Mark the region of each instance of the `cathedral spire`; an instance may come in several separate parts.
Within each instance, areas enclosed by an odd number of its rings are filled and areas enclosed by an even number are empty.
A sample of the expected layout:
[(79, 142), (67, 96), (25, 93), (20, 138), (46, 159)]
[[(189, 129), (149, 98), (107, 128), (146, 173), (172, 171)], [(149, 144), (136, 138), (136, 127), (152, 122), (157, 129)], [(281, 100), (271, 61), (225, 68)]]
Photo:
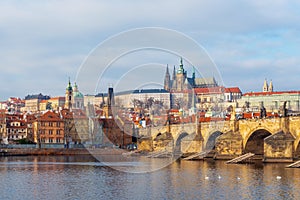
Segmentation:
[(268, 92), (268, 88), (269, 90), (268, 86), (267, 79), (265, 79), (263, 86), (263, 92)]
[(176, 79), (176, 71), (175, 64), (173, 70), (172, 80), (175, 81)]
[(167, 75), (169, 76), (169, 68), (167, 63), (166, 74)]
[(268, 92), (269, 90), (269, 92), (273, 92), (273, 86), (272, 79), (269, 84)]
[(169, 69), (168, 65), (167, 65), (165, 77), (164, 84), (164, 89), (169, 91), (170, 90), (170, 86), (171, 85), (170, 81), (171, 83), (170, 78)]

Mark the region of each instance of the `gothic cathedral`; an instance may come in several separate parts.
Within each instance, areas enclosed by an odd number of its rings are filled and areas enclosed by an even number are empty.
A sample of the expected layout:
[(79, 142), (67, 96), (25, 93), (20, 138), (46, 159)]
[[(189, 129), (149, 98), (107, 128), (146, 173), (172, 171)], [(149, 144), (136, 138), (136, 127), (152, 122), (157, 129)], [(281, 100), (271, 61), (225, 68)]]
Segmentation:
[(193, 88), (214, 87), (218, 86), (218, 85), (214, 78), (196, 78), (195, 75), (195, 69), (193, 66), (193, 70), (192, 77), (187, 77), (187, 72), (184, 68), (183, 63), (183, 61), (181, 57), (179, 67), (177, 71), (176, 70), (175, 66), (174, 66), (172, 78), (172, 80), (170, 76), (168, 64), (167, 67), (164, 82), (164, 89), (171, 92), (180, 92)]

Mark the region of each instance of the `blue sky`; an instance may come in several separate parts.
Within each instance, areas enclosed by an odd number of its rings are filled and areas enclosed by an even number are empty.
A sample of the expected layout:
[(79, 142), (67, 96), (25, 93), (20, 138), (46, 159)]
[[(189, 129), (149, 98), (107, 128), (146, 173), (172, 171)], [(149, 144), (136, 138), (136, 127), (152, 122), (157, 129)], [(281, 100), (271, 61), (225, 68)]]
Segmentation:
[[(17, 96), (23, 98), (28, 94), (44, 93), (52, 96), (63, 95), (69, 76), (74, 82), (79, 68), (90, 53), (97, 45), (113, 35), (132, 29), (146, 27), (160, 27), (178, 31), (192, 38), (199, 44), (204, 47), (217, 66), (225, 86), (239, 86), (244, 92), (261, 90), (264, 79), (273, 80), (274, 90), (300, 90), (300, 36), (300, 13), (300, 3), (293, 1), (279, 0), (275, 1), (267, 0), (257, 0), (247, 1), (243, 0), (181, 1), (174, 0), (158, 1), (139, 1), (135, 0), (127, 1), (116, 0), (108, 1), (89, 0), (85, 1), (74, 0), (60, 1), (4, 1), (0, 2), (0, 95), (0, 99), (4, 100), (11, 96)], [(168, 56), (164, 59), (152, 61), (164, 67), (167, 63), (171, 66), (180, 64), (177, 57)], [(131, 59), (143, 60), (143, 55), (139, 54)], [(151, 62), (151, 56), (145, 56), (146, 64)], [(123, 62), (130, 68), (137, 63)], [(111, 77), (111, 83), (119, 82)], [(156, 76), (162, 79), (164, 74)]]

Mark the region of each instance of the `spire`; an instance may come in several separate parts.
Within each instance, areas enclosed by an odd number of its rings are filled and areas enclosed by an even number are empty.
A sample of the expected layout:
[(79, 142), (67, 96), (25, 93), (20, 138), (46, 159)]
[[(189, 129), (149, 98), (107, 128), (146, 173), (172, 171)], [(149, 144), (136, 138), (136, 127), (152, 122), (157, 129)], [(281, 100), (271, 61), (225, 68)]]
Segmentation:
[(169, 68), (167, 63), (166, 75), (169, 75)]
[(263, 86), (263, 92), (268, 92), (268, 88), (269, 90), (268, 86), (267, 79), (265, 79)]
[(173, 73), (172, 80), (175, 81), (176, 79), (176, 69), (174, 64)]
[(164, 87), (165, 90), (170, 90), (170, 84), (171, 80), (170, 82), (170, 77), (168, 65), (167, 64), (166, 75), (165, 73)]
[(68, 85), (66, 89), (68, 91), (73, 91), (72, 86), (70, 80), (70, 76), (69, 79)]
[(269, 90), (269, 92), (273, 92), (273, 88), (272, 79), (269, 84), (268, 92)]
[(183, 61), (181, 56), (180, 63), (180, 64), (179, 68), (177, 72), (179, 74), (184, 74)]

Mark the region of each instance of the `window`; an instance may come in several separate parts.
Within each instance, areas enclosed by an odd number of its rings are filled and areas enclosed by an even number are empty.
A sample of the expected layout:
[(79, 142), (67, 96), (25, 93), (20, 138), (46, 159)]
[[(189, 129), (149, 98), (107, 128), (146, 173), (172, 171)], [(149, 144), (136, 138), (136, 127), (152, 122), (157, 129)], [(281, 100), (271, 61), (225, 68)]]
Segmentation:
[(53, 125), (53, 123), (51, 122), (49, 122), (49, 126), (52, 127)]
[(49, 138), (49, 143), (53, 143), (53, 139), (51, 138)]
[(60, 127), (60, 122), (57, 122), (57, 127)]
[(49, 135), (52, 135), (53, 133), (53, 131), (51, 130), (49, 130)]
[(56, 134), (59, 135), (60, 135), (60, 130), (56, 130)]
[(56, 143), (60, 143), (60, 138), (56, 138)]

